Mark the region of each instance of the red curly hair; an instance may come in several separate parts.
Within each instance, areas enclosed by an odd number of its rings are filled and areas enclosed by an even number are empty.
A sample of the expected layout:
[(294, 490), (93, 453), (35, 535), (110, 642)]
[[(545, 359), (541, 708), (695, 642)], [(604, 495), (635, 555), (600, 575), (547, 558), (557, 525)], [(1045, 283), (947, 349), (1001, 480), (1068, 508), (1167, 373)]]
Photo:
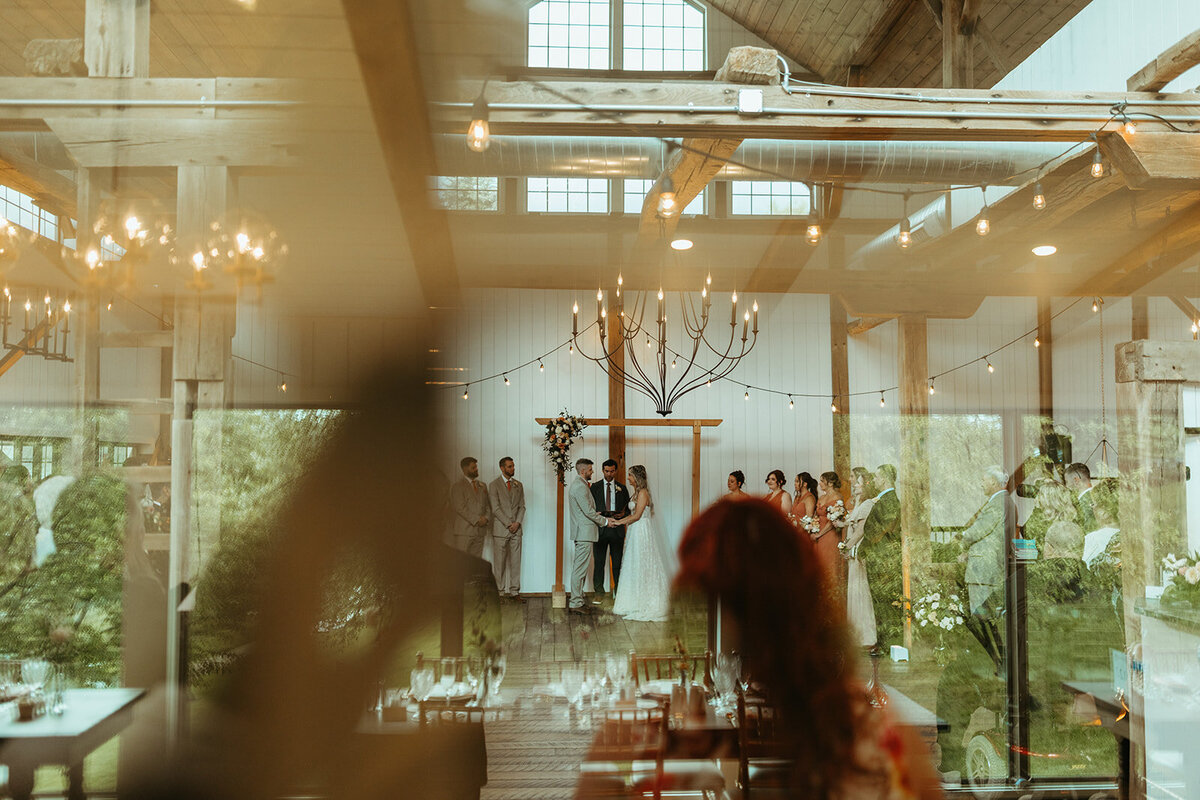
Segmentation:
[(837, 796), (845, 778), (855, 770), (855, 736), (863, 712), (862, 691), (853, 674), (853, 652), (843, 615), (828, 598), (827, 579), (810, 538), (799, 534), (778, 509), (761, 500), (720, 501), (692, 520), (679, 545), (680, 568), (673, 587), (679, 592), (698, 591), (721, 600), (721, 608), (737, 622), (744, 668), (784, 716), (794, 766), (790, 791), (800, 797), (823, 800)]

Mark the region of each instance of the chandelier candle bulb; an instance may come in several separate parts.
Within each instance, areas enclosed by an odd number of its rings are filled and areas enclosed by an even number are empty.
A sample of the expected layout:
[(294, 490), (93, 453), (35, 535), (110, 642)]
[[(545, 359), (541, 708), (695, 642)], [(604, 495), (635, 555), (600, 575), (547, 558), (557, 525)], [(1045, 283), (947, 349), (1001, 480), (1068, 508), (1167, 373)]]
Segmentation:
[(578, 305), (576, 302), (573, 306), (572, 315), (573, 316), (572, 323), (572, 328), (573, 336), (577, 335), (578, 331)]

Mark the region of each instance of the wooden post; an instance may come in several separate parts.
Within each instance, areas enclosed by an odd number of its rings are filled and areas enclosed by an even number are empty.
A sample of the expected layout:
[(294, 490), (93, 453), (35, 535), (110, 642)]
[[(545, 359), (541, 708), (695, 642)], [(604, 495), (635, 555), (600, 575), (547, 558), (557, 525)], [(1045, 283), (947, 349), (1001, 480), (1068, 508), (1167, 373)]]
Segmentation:
[[(625, 418), (625, 383), (619, 376), (610, 376), (608, 383), (608, 414), (611, 419), (619, 420)], [(627, 467), (625, 458), (626, 444), (626, 428), (622, 425), (609, 426), (609, 457), (618, 461), (618, 474), (622, 481)], [(623, 300), (614, 296), (608, 312), (608, 342), (619, 342), (624, 333), (620, 321), (623, 308)], [(615, 367), (623, 369), (625, 362), (625, 348), (621, 345), (610, 358)]]
[(1131, 298), (1131, 336), (1133, 340), (1143, 340), (1149, 338), (1149, 323), (1148, 298), (1144, 295), (1136, 295)]
[(963, 0), (942, 0), (942, 11), (943, 57), (942, 62), (943, 88), (973, 88), (973, 66), (971, 38), (962, 32)]
[[(1187, 551), (1187, 522), (1182, 407), (1183, 382), (1200, 382), (1200, 355), (1192, 342), (1163, 342), (1140, 340), (1117, 345), (1115, 361), (1117, 389), (1118, 436), (1118, 466), (1122, 478), (1119, 494), (1122, 587), (1127, 650), (1141, 645), (1141, 617), (1134, 609), (1135, 603), (1145, 596), (1145, 586), (1161, 584), (1161, 559), (1169, 553), (1181, 554)], [(1134, 766), (1130, 775), (1145, 775), (1145, 728), (1143, 694), (1131, 692), (1130, 729)], [(1131, 780), (1130, 797), (1143, 796), (1144, 788), (1139, 780)]]
[(701, 442), (701, 421), (695, 420), (692, 427), (693, 435), (692, 460), (692, 517), (698, 516), (700, 507), (700, 494)]
[(833, 413), (832, 433), (834, 469), (847, 485), (851, 484), (851, 456), (850, 452), (851, 438), (849, 404), (848, 345), (848, 320), (845, 308), (838, 298), (832, 295), (829, 299), (830, 317), (831, 377), (832, 392), (837, 401), (837, 411)]
[(1045, 420), (1052, 420), (1054, 414), (1053, 391), (1053, 344), (1051, 302), (1049, 298), (1037, 298), (1037, 339), (1040, 343), (1038, 347), (1039, 407), (1040, 416)]
[(564, 538), (564, 473), (558, 472), (556, 482), (556, 576), (555, 583), (552, 589), (552, 608), (566, 608), (566, 595), (563, 580)]
[(86, 0), (84, 36), (84, 59), (91, 77), (149, 77), (150, 0)]
[[(913, 568), (927, 566), (931, 555), (930, 536), (930, 491), (927, 441), (928, 431), (928, 400), (927, 329), (926, 320), (923, 316), (905, 315), (898, 320), (900, 359), (900, 424), (901, 460), (897, 490), (901, 502), (902, 563), (902, 590), (905, 597), (913, 597)], [(912, 648), (911, 622), (906, 616), (904, 632), (905, 647)]]

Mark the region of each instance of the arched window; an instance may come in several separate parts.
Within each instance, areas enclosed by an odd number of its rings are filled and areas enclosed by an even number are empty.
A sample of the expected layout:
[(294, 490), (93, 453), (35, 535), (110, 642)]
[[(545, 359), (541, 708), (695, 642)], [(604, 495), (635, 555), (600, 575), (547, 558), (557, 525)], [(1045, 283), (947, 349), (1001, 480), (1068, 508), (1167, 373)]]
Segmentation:
[(539, 67), (583, 69), (609, 69), (611, 65), (611, 49), (610, 6), (608, 0), (542, 0), (530, 7), (528, 17), (528, 67)]
[(703, 70), (705, 66), (705, 16), (703, 10), (685, 0), (623, 0), (623, 68), (630, 70)]

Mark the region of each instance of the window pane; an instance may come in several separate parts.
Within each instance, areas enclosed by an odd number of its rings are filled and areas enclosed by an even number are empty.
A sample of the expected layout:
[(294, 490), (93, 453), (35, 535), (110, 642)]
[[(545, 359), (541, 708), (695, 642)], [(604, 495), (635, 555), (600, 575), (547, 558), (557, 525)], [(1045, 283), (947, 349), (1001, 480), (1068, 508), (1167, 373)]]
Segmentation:
[(589, 2), (585, 0), (543, 0), (530, 8), (528, 16), (528, 35), (527, 62), (529, 66), (560, 68), (607, 68), (609, 64), (610, 41), (609, 6), (607, 2)]

